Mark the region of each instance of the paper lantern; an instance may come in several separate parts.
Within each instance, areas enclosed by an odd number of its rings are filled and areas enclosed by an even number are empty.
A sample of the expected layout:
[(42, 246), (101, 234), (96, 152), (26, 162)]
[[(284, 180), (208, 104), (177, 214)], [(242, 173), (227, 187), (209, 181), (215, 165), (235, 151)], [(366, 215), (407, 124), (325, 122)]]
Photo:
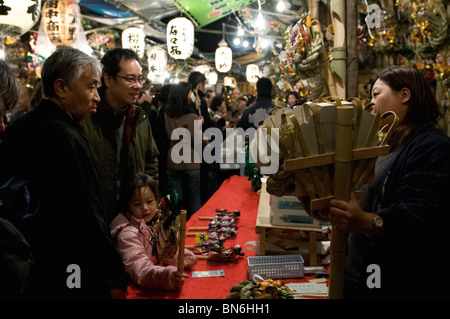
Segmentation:
[(23, 34), (30, 30), (38, 21), (41, 13), (41, 0), (0, 0), (0, 37), (13, 36), (18, 36)]
[(259, 69), (258, 65), (254, 64), (248, 64), (246, 68), (246, 78), (248, 82), (252, 83), (256, 83), (258, 79), (259, 73)]
[(141, 59), (144, 55), (145, 47), (145, 34), (143, 30), (139, 28), (135, 27), (131, 27), (126, 29), (122, 32), (122, 47), (125, 48), (130, 49), (137, 53), (137, 54)]
[(222, 85), (227, 86), (234, 88), (236, 87), (237, 83), (236, 84), (236, 79), (233, 77), (224, 77), (224, 84)]
[(228, 72), (231, 68), (232, 64), (232, 52), (231, 48), (228, 47), (225, 41), (221, 41), (218, 48), (216, 49), (215, 54), (215, 63), (216, 69), (220, 72), (224, 73)]
[(167, 50), (169, 55), (174, 58), (183, 60), (191, 56), (194, 46), (194, 26), (191, 21), (187, 19), (182, 17), (177, 18), (173, 19), (167, 24)]
[(162, 75), (165, 71), (167, 62), (166, 51), (160, 48), (153, 48), (149, 50), (148, 55), (148, 57), (149, 78), (152, 76), (158, 76)]
[(217, 84), (218, 76), (217, 72), (209, 72), (207, 79), (207, 84), (212, 86)]
[(79, 20), (81, 19), (80, 14), (80, 10), (78, 4), (73, 1), (67, 0), (48, 0), (44, 2), (43, 11), (43, 15), (45, 26), (45, 30), (52, 44), (56, 46), (61, 45), (65, 45), (69, 46), (73, 44), (77, 38), (78, 32)]

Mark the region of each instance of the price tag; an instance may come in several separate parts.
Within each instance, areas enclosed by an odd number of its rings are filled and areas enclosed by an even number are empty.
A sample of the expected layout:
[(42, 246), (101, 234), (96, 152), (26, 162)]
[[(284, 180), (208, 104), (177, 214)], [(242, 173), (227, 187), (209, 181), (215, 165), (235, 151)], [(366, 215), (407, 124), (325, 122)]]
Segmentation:
[(192, 274), (192, 278), (212, 277), (220, 276), (224, 276), (224, 270), (215, 270), (211, 271), (193, 271)]

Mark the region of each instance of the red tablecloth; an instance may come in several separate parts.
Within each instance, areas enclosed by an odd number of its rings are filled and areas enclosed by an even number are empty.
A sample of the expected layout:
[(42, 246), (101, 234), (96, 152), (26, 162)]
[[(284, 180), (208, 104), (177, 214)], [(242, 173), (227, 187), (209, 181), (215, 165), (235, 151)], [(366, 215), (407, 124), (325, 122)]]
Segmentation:
[[(189, 232), (189, 227), (199, 227), (208, 225), (208, 220), (198, 220), (198, 216), (214, 216), (216, 208), (232, 210), (240, 210), (241, 214), (237, 223), (238, 227), (236, 238), (225, 240), (225, 247), (240, 244), (245, 255), (232, 262), (222, 262), (206, 260), (198, 260), (197, 264), (191, 271), (217, 270), (224, 270), (226, 276), (218, 277), (192, 278), (190, 271), (185, 272), (191, 276), (186, 279), (181, 293), (173, 292), (156, 291), (142, 288), (132, 284), (128, 287), (128, 299), (154, 298), (173, 299), (171, 298), (188, 299), (225, 299), (229, 292), (231, 287), (243, 280), (247, 280), (247, 274), (248, 268), (247, 257), (256, 255), (256, 252), (245, 248), (245, 244), (248, 242), (258, 241), (258, 237), (255, 231), (256, 220), (260, 195), (251, 191), (251, 183), (247, 177), (233, 176), (225, 180), (219, 189), (198, 212), (193, 215), (187, 223), (187, 232)], [(195, 237), (186, 236), (186, 245), (191, 245), (195, 244)], [(286, 282), (298, 282), (302, 280), (291, 280)]]

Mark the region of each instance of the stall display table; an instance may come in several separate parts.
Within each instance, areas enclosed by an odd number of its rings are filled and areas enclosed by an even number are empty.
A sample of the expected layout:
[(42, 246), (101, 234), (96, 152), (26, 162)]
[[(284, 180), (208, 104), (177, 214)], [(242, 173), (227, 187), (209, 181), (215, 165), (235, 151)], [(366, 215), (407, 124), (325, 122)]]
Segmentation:
[[(180, 293), (150, 290), (131, 284), (128, 288), (128, 299), (225, 299), (232, 287), (242, 281), (247, 279), (248, 268), (247, 257), (256, 256), (257, 252), (251, 248), (246, 248), (245, 244), (249, 242), (256, 242), (258, 237), (255, 231), (256, 222), (260, 200), (260, 194), (251, 191), (251, 183), (247, 177), (234, 175), (224, 181), (218, 191), (209, 199), (207, 203), (188, 220), (186, 226), (188, 234), (190, 227), (200, 227), (209, 225), (207, 220), (199, 220), (199, 217), (214, 216), (216, 208), (232, 210), (240, 210), (241, 214), (237, 223), (238, 227), (236, 238), (226, 239), (224, 246), (229, 247), (235, 245), (240, 245), (245, 256), (238, 257), (233, 261), (229, 262), (206, 260), (199, 260), (196, 266), (191, 270), (184, 272), (189, 275)], [(213, 271), (215, 270), (224, 270), (224, 276), (192, 278), (192, 271)], [(299, 283), (308, 281), (308, 278), (286, 279), (286, 283), (292, 282)], [(195, 237), (186, 236), (186, 245), (195, 245)]]
[(318, 265), (317, 250), (317, 234), (322, 232), (322, 227), (310, 227), (278, 226), (271, 224), (270, 219), (270, 194), (267, 193), (265, 183), (263, 183), (261, 188), (261, 192), (257, 214), (255, 231), (259, 236), (259, 248), (258, 255), (266, 255), (266, 230), (271, 229), (286, 229), (299, 231), (303, 231), (308, 233), (309, 239), (309, 265), (314, 266)]

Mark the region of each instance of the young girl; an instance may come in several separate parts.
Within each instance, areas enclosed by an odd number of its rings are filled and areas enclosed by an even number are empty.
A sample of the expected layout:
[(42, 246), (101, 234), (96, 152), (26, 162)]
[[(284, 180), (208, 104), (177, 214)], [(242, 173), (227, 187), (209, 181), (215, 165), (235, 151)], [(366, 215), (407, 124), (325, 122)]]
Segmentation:
[[(124, 189), (121, 200), (123, 212), (117, 215), (111, 223), (111, 232), (113, 240), (125, 266), (125, 269), (133, 282), (143, 287), (148, 288), (168, 290), (176, 290), (181, 288), (188, 275), (177, 270), (178, 253), (171, 259), (161, 262), (153, 252), (152, 240), (153, 230), (152, 224), (157, 218), (157, 208), (159, 201), (156, 182), (148, 174), (138, 173), (134, 177), (127, 185)], [(192, 268), (197, 262), (193, 253), (186, 249), (184, 261), (185, 268)], [(162, 262), (167, 266), (161, 266)]]

